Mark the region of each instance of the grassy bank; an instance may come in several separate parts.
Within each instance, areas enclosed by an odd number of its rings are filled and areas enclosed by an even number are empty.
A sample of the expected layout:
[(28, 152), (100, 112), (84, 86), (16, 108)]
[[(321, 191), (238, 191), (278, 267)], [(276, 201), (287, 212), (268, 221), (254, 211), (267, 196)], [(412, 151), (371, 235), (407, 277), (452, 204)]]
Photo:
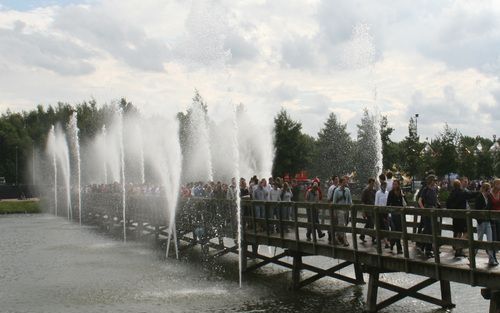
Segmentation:
[(40, 208), (38, 200), (20, 200), (22, 201), (14, 200), (2, 200), (0, 203), (0, 214), (5, 214), (28, 213), (40, 213)]

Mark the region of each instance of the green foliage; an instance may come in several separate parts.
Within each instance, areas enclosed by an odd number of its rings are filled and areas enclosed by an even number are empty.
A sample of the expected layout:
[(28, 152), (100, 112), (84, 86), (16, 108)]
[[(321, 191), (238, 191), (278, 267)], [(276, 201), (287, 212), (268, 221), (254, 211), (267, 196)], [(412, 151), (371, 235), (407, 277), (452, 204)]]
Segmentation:
[(284, 108), (277, 115), (274, 120), (275, 146), (276, 152), (273, 167), (273, 175), (283, 177), (286, 173), (292, 176), (307, 167), (310, 161), (310, 155), (314, 141), (312, 137), (302, 134), (302, 123), (292, 120)]
[(40, 213), (40, 209), (39, 202), (37, 201), (28, 200), (22, 201), (14, 201), (8, 200), (10, 201), (0, 201), (0, 214), (6, 214), (29, 213)]
[[(77, 111), (78, 125), (80, 132), (80, 138), (83, 144), (88, 140), (92, 139), (102, 128), (103, 125), (109, 122), (117, 108), (117, 105), (107, 105), (97, 106), (95, 100), (90, 101), (75, 105), (66, 104), (60, 102), (55, 106), (49, 105), (46, 110), (42, 105), (38, 105), (34, 110), (28, 112), (14, 113), (10, 111), (5, 112), (0, 118), (0, 176), (5, 178), (10, 185), (16, 183), (16, 151), (17, 153), (18, 183), (25, 183), (30, 182), (26, 167), (24, 166), (30, 162), (33, 155), (33, 149), (38, 149), (44, 151), (48, 133), (51, 126), (59, 123), (65, 129), (72, 113)], [(124, 110), (126, 116), (139, 113), (132, 103), (128, 102), (124, 98), (119, 101), (118, 106)]]
[(316, 143), (315, 155), (313, 156), (312, 175), (326, 178), (332, 175), (341, 175), (349, 173), (353, 171), (352, 157), (353, 143), (347, 131), (347, 124), (341, 124), (337, 119), (336, 115), (332, 112), (325, 123), (323, 128), (319, 131)]
[(409, 130), (408, 137), (407, 135), (401, 144), (403, 149), (403, 156), (402, 160), (400, 160), (403, 171), (412, 176), (417, 175), (421, 173), (422, 165), (420, 153), (425, 146), (419, 142), (419, 137), (417, 133), (415, 120), (412, 118), (410, 118), (408, 129)]
[(443, 132), (438, 135), (437, 138), (433, 141), (434, 155), (436, 161), (435, 166), (435, 170), (437, 175), (442, 176), (447, 174), (456, 172), (458, 167), (458, 154), (456, 148), (458, 145), (460, 135), (456, 129), (451, 129), (446, 123)]
[(390, 137), (394, 131), (394, 128), (390, 127), (387, 116), (382, 116), (380, 123), (380, 132), (382, 144), (383, 164), (383, 168), (392, 170), (397, 171), (400, 164), (400, 156), (401, 150), (399, 144), (392, 141)]

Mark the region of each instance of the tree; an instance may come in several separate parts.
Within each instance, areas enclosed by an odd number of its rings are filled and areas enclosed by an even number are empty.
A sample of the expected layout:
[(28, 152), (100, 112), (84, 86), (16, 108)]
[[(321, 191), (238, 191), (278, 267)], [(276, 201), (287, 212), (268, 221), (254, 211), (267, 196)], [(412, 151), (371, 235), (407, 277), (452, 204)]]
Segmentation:
[(375, 117), (369, 114), (368, 110), (364, 109), (361, 123), (357, 125), (358, 129), (357, 137), (357, 141), (355, 145), (355, 151), (354, 155), (356, 174), (359, 182), (364, 183), (371, 177), (375, 178), (382, 169), (378, 167), (377, 152), (378, 154), (377, 131), (378, 131)]
[(313, 170), (312, 174), (324, 178), (330, 177), (332, 175), (341, 175), (350, 173), (353, 169), (352, 162), (352, 148), (353, 144), (348, 132), (346, 130), (348, 125), (344, 124), (341, 124), (337, 119), (336, 115), (332, 112), (325, 123), (323, 128), (319, 131), (316, 143), (315, 155), (314, 155), (312, 168)]
[[(493, 141), (488, 138), (478, 136), (476, 139), (477, 142), (476, 147), (476, 164), (477, 178), (489, 178), (494, 176), (494, 170), (493, 172), (494, 162), (493, 154), (489, 152), (490, 147), (493, 145)], [(481, 150), (477, 150), (477, 146), (480, 142)]]
[(457, 146), (458, 152), (458, 163), (457, 172), (461, 175), (466, 176), (472, 178), (477, 177), (475, 151), (477, 143), (475, 138), (467, 136), (460, 136), (458, 147)]
[(274, 176), (284, 176), (285, 174), (294, 175), (307, 167), (310, 160), (311, 144), (311, 139), (309, 136), (302, 134), (302, 123), (292, 120), (284, 108), (277, 115), (274, 120), (274, 125), (275, 139), (274, 144), (276, 149), (272, 172)]
[(419, 142), (419, 137), (417, 133), (416, 124), (415, 120), (411, 117), (409, 121), (408, 132), (409, 130), (408, 136), (406, 136), (402, 143), (403, 151), (403, 161), (401, 165), (403, 170), (408, 174), (412, 176), (415, 176), (421, 173), (422, 166), (421, 165), (420, 153), (423, 149), (424, 145)]
[(460, 135), (456, 129), (452, 129), (446, 124), (445, 124), (443, 132), (439, 134), (433, 142), (434, 146), (434, 150), (436, 154), (435, 160), (436, 160), (435, 166), (436, 174), (440, 176), (443, 176), (450, 173), (456, 172), (458, 167), (458, 154), (456, 148), (458, 145)]
[(394, 131), (394, 128), (390, 127), (388, 121), (387, 116), (382, 116), (380, 123), (380, 132), (382, 144), (383, 166), (384, 169), (389, 169), (394, 170), (400, 167), (400, 156), (399, 145), (391, 140), (390, 137)]

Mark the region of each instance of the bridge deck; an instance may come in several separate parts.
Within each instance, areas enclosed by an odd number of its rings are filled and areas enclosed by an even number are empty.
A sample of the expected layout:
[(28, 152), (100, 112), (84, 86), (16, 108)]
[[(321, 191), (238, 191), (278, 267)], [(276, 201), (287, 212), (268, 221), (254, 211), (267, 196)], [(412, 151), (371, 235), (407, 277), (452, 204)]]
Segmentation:
[[(247, 255), (262, 258), (261, 265), (275, 263), (292, 269), (292, 278), (297, 281), (299, 288), (309, 282), (325, 276), (330, 276), (356, 283), (362, 281), (361, 269), (370, 273), (368, 306), (370, 311), (376, 311), (390, 303), (376, 304), (376, 287), (398, 289), (399, 295), (412, 296), (446, 307), (451, 305), (449, 286), (450, 281), (500, 290), (500, 267), (489, 267), (486, 250), (500, 251), (500, 242), (477, 241), (475, 219), (500, 221), (500, 212), (440, 209), (421, 209), (410, 207), (382, 207), (362, 205), (334, 205), (327, 203), (307, 203), (242, 201), (241, 221), (243, 232), (242, 242), (244, 261)], [(188, 241), (190, 247), (199, 244), (217, 249), (216, 257), (231, 252), (237, 253), (237, 246), (224, 246), (224, 237), (237, 240), (238, 216), (235, 203), (227, 200), (192, 199), (179, 203), (175, 220), (177, 238)], [(107, 225), (124, 223), (130, 230), (142, 235), (168, 236), (168, 211), (164, 208), (166, 201), (161, 197), (128, 196), (126, 214), (124, 218), (117, 195), (102, 195), (84, 197), (85, 220)], [(336, 275), (334, 269), (324, 270), (302, 263), (302, 256), (319, 255), (345, 261), (342, 266), (355, 265), (356, 279)], [(404, 272), (427, 277), (426, 281), (405, 291), (377, 280), (380, 272)], [(326, 236), (319, 239), (314, 231), (309, 242), (306, 238), (306, 228), (319, 230), (333, 234), (345, 233), (350, 244), (347, 248), (335, 240), (330, 244)], [(424, 298), (414, 290), (437, 281), (441, 282), (442, 300)], [(285, 254), (271, 258), (251, 252), (247, 247), (262, 245), (284, 248)], [(465, 219), (467, 227), (467, 237), (459, 239), (453, 237), (451, 223), (454, 218)], [(397, 254), (384, 248), (382, 242), (384, 238), (401, 240), (403, 254)], [(389, 230), (380, 223), (390, 214), (393, 219), (400, 219), (402, 228), (398, 231)], [(417, 251), (416, 242), (431, 244), (434, 257), (427, 258)], [(432, 226), (432, 232), (427, 234), (417, 233), (418, 221), (426, 218)], [(300, 269), (310, 269), (317, 272), (316, 277), (300, 283)], [(341, 224), (337, 221), (341, 211), (351, 216), (347, 225)], [(471, 258), (455, 258), (453, 247), (462, 249)], [(373, 229), (364, 228), (366, 220), (361, 217), (371, 215), (375, 224)], [(282, 262), (279, 258), (288, 255), (294, 256), (294, 265)], [(360, 234), (366, 237), (366, 243), (360, 242)], [(491, 303), (500, 304), (500, 292), (496, 300)], [(376, 238), (376, 244), (371, 243), (371, 237)], [(252, 264), (252, 269), (260, 267)], [(213, 243), (217, 237), (219, 243)]]

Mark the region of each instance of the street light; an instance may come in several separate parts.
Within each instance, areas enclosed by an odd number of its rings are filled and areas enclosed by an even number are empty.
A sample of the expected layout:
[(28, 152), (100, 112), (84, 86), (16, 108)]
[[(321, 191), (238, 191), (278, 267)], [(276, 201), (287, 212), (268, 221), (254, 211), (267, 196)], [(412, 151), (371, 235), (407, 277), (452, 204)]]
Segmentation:
[(16, 166), (15, 177), (16, 177), (15, 181), (15, 185), (18, 186), (18, 146), (15, 146), (16, 156)]
[(494, 144), (490, 147), (489, 151), (493, 154), (493, 175), (494, 177), (497, 173), (497, 170), (499, 166), (498, 156), (500, 151), (500, 145), (496, 138), (496, 135), (493, 135), (493, 140)]
[(419, 114), (417, 113), (415, 113), (415, 132), (418, 137), (418, 120)]

